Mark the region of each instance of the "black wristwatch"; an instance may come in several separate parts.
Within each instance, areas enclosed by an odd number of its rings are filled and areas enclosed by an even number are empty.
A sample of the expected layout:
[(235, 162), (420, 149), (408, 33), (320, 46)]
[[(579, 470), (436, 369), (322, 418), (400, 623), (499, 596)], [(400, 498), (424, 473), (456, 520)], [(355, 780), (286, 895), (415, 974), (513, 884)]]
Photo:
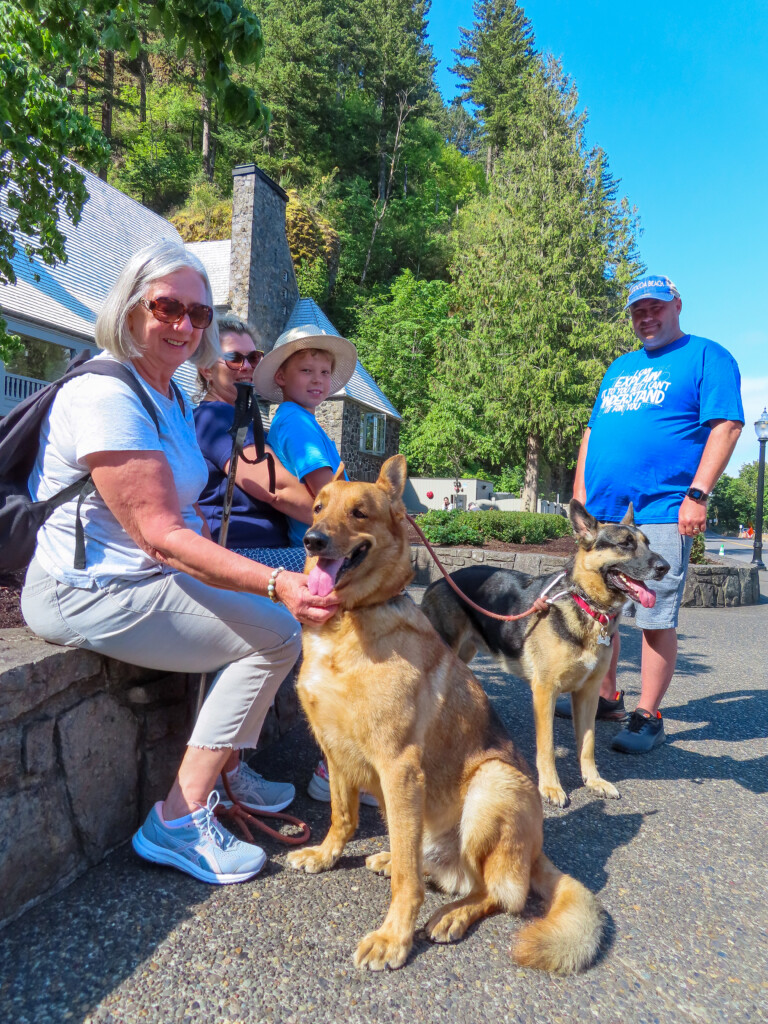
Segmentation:
[(696, 487), (689, 487), (686, 493), (686, 497), (698, 502), (704, 501), (704, 502), (708, 501), (710, 494)]

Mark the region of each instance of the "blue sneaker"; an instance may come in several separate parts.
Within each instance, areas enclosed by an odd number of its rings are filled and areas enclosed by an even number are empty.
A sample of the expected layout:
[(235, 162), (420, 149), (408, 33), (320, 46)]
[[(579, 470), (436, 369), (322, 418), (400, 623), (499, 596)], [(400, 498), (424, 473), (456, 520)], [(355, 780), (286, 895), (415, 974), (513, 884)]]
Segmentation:
[[(271, 782), (265, 779), (242, 761), (233, 773), (227, 773), (227, 780), (233, 795), (245, 809), (255, 812), (261, 811), (276, 812), (284, 810), (295, 798), (295, 788), (291, 783)], [(231, 802), (228, 798), (220, 776), (215, 787), (223, 807), (231, 807)]]
[(135, 852), (145, 860), (174, 867), (204, 882), (212, 884), (228, 884), (246, 881), (260, 872), (266, 860), (265, 852), (258, 846), (240, 841), (217, 821), (213, 812), (219, 801), (218, 794), (214, 790), (210, 795), (206, 805), (193, 813), (190, 821), (178, 826), (170, 826), (163, 819), (161, 801), (155, 804), (141, 828), (133, 835), (132, 844)]
[[(323, 758), (318, 763), (310, 780), (307, 791), (309, 796), (320, 802), (330, 803), (331, 799), (328, 768)], [(369, 806), (379, 807), (379, 802), (374, 795), (365, 790), (359, 790), (359, 803)]]
[(661, 713), (657, 712), (655, 716), (641, 708), (637, 708), (632, 714), (627, 725), (614, 738), (611, 745), (613, 749), (626, 753), (645, 753), (664, 743), (666, 739)]

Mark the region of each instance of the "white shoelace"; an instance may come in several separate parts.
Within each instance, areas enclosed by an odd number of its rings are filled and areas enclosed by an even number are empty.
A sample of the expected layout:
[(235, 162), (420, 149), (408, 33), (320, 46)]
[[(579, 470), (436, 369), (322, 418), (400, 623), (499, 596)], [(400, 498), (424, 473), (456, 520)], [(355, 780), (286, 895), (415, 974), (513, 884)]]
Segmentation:
[(225, 848), (225, 832), (217, 823), (214, 813), (215, 808), (220, 801), (219, 795), (217, 791), (213, 790), (209, 795), (206, 805), (203, 809), (205, 813), (202, 822), (202, 827), (204, 832), (210, 840), (210, 841), (220, 848)]

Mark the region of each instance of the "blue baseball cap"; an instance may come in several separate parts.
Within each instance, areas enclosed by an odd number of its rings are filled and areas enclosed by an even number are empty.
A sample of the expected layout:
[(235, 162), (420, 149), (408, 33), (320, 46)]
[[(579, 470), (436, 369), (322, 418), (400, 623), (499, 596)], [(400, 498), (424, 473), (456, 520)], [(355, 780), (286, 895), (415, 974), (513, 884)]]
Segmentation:
[(627, 302), (624, 308), (626, 309), (636, 302), (648, 298), (657, 299), (663, 301), (671, 301), (676, 298), (680, 298), (680, 293), (672, 281), (667, 276), (649, 275), (634, 282), (630, 285)]

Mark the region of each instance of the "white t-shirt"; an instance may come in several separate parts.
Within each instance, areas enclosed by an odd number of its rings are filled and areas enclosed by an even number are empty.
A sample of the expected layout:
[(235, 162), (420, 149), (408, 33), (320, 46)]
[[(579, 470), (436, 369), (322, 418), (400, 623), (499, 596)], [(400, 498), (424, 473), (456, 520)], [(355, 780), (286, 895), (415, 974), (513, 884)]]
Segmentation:
[[(104, 375), (86, 374), (63, 385), (42, 425), (39, 451), (29, 482), (30, 496), (39, 501), (53, 496), (66, 486), (88, 474), (85, 456), (100, 451), (163, 451), (169, 463), (185, 525), (200, 534), (203, 525), (193, 506), (208, 478), (207, 468), (197, 443), (191, 406), (187, 402), (183, 413), (175, 396), (169, 397), (153, 389), (128, 363), (156, 409), (160, 433), (138, 398), (125, 382)], [(139, 548), (122, 528), (96, 492), (84, 500), (80, 511), (85, 534), (86, 570), (74, 570), (77, 497), (56, 509), (37, 534), (36, 557), (47, 573), (64, 584), (87, 589), (93, 582), (104, 585), (116, 578), (136, 579), (163, 571), (162, 565)], [(101, 353), (96, 359), (114, 359), (107, 353)]]

